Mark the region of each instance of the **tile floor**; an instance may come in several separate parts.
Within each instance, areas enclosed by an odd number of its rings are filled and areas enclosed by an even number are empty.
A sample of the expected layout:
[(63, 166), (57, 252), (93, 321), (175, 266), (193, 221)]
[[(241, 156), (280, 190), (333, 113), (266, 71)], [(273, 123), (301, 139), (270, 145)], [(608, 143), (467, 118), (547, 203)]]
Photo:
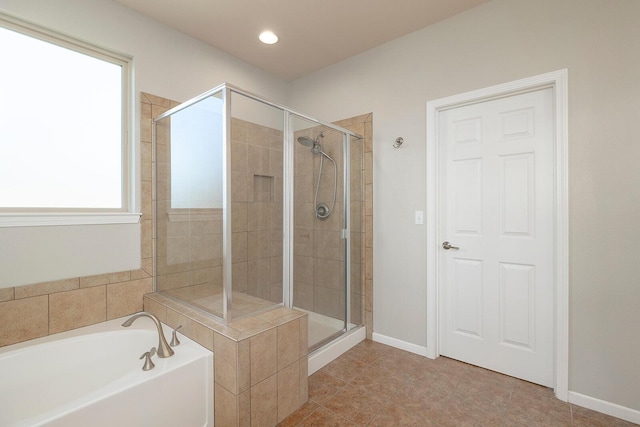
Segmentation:
[(545, 426), (607, 426), (618, 427), (636, 425), (631, 423), (557, 400), (550, 389), (443, 357), (433, 360), (367, 340), (361, 343), (319, 371), (309, 377), (309, 402), (282, 422), (279, 426), (457, 426), (515, 426), (522, 427)]

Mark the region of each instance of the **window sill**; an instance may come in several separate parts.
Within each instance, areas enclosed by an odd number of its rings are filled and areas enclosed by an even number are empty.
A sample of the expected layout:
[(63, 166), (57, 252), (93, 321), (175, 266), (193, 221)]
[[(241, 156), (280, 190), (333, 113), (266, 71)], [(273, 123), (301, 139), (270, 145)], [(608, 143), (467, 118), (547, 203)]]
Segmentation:
[(140, 222), (141, 213), (125, 213), (119, 212), (117, 213), (9, 213), (0, 214), (0, 228), (7, 227), (24, 227), (47, 226), (86, 225), (127, 224), (135, 224)]

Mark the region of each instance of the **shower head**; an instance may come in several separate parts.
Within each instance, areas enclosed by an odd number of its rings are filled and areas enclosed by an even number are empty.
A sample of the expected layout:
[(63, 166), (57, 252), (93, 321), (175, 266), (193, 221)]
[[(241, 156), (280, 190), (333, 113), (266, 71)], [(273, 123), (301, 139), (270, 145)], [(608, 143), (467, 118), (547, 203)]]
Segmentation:
[(324, 138), (326, 132), (322, 131), (316, 136), (315, 141), (308, 137), (302, 136), (297, 138), (298, 143), (308, 147), (311, 147), (311, 151), (315, 154), (322, 152), (322, 149), (319, 142), (320, 138)]
[(302, 137), (298, 137), (297, 141), (301, 144), (308, 147), (313, 147), (317, 142), (308, 137), (304, 136), (300, 136)]

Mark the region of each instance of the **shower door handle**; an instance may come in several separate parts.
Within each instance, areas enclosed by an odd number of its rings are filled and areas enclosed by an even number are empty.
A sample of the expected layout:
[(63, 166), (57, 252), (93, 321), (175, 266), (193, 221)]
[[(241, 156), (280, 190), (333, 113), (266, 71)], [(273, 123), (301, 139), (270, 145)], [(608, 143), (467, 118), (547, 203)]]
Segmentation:
[(442, 243), (442, 247), (446, 250), (450, 250), (451, 249), (455, 250), (459, 250), (459, 247), (453, 246), (447, 241), (446, 241)]

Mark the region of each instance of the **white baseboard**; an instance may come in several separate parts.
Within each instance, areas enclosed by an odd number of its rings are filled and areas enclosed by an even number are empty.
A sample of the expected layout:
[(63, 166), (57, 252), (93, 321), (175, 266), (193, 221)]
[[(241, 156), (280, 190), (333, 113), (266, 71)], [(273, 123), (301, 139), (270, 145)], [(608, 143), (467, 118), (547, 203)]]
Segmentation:
[(612, 403), (571, 391), (568, 391), (568, 402), (585, 408), (628, 421), (633, 423), (640, 424), (640, 411), (625, 407)]
[(388, 345), (396, 348), (420, 355), (426, 357), (427, 353), (427, 348), (423, 346), (418, 345), (380, 334), (373, 332), (372, 337), (373, 341)]

